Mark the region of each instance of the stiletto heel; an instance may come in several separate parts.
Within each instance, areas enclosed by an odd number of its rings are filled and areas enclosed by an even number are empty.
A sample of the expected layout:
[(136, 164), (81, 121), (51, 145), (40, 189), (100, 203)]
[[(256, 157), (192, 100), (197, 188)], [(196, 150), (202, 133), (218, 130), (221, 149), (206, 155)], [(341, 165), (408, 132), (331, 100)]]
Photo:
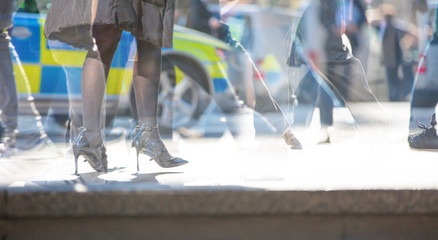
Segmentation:
[(137, 167), (137, 171), (139, 171), (139, 158), (141, 142), (140, 143), (141, 137), (140, 135), (139, 137), (140, 131), (139, 133), (138, 128), (137, 126), (135, 132), (134, 136), (135, 135), (132, 143), (131, 146), (132, 147), (136, 149), (136, 153)]
[(78, 172), (78, 157), (77, 156), (73, 157), (75, 158), (75, 173), (77, 176)]
[(152, 136), (152, 131), (158, 131), (158, 125), (154, 126), (137, 126), (135, 132), (135, 136), (132, 143), (132, 147), (136, 147), (137, 157), (137, 169), (139, 172), (139, 154), (141, 153), (149, 156), (151, 161), (154, 160), (160, 167), (164, 168), (168, 168), (180, 166), (189, 163), (185, 160), (177, 157), (174, 157), (169, 154), (167, 157), (162, 154), (169, 153), (159, 137)]
[(136, 147), (137, 157), (137, 171), (139, 171), (139, 155), (140, 151), (139, 153), (139, 148)]
[(88, 130), (84, 128), (80, 128), (80, 133), (73, 145), (73, 151), (75, 159), (75, 172), (77, 175), (78, 169), (78, 160), (79, 156), (83, 156), (93, 169), (98, 172), (108, 172), (107, 165), (107, 158), (105, 146), (101, 143), (95, 146), (93, 146), (85, 135), (85, 132), (98, 132), (101, 134), (101, 130), (92, 131), (94, 130)]

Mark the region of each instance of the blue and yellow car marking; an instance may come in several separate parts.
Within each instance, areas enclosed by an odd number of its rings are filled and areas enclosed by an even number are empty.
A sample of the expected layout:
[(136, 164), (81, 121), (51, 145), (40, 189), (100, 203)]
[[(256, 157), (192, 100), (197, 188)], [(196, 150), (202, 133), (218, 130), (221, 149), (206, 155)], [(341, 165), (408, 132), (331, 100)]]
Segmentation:
[[(80, 94), (81, 70), (87, 52), (56, 41), (49, 41), (45, 38), (43, 29), (44, 23), (44, 15), (24, 13), (16, 13), (14, 17), (14, 27), (12, 37), (12, 43), (17, 51), (26, 76), (29, 81), (29, 86), (32, 94), (40, 94), (46, 96), (64, 94)], [(227, 79), (227, 64), (215, 53), (215, 47), (228, 48), (226, 44), (204, 37), (178, 32), (174, 33), (174, 49), (188, 53), (198, 59), (210, 74), (216, 92), (224, 92), (229, 86)], [(106, 91), (108, 95), (123, 95), (129, 93), (132, 78), (133, 56), (132, 52), (134, 40), (131, 34), (125, 32), (123, 35), (114, 57), (108, 79)], [(14, 69), (18, 93), (28, 94), (28, 88), (25, 77), (15, 61)], [(177, 83), (183, 77), (181, 72), (177, 69)], [(173, 49), (163, 49), (163, 51), (170, 51)]]

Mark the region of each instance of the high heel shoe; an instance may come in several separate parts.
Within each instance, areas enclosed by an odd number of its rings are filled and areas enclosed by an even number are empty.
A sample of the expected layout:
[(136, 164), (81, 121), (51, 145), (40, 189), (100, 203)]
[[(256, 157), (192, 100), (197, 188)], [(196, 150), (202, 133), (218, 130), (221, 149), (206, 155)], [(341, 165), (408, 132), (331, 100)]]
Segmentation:
[(78, 172), (78, 160), (79, 156), (83, 156), (93, 169), (98, 172), (108, 172), (107, 163), (108, 165), (106, 151), (105, 147), (103, 143), (101, 143), (95, 146), (91, 144), (89, 140), (85, 135), (86, 132), (101, 132), (100, 130), (88, 130), (83, 127), (79, 129), (79, 134), (77, 138), (73, 144), (73, 150), (75, 161), (75, 174), (79, 173)]
[(158, 131), (158, 125), (153, 126), (137, 126), (135, 132), (135, 136), (132, 143), (132, 147), (136, 147), (137, 157), (137, 171), (139, 171), (139, 154), (141, 153), (151, 157), (150, 161), (154, 160), (160, 167), (164, 168), (168, 168), (180, 166), (189, 163), (185, 160), (177, 157), (174, 157), (169, 154), (164, 154), (168, 152), (164, 144), (159, 137), (152, 136), (152, 131)]

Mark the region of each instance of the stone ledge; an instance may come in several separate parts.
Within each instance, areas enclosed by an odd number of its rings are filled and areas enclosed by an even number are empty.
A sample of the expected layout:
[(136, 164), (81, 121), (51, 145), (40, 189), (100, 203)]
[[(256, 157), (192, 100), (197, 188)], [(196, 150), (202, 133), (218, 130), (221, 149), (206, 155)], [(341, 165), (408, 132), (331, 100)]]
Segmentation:
[(0, 217), (2, 217), (6, 215), (6, 192), (4, 191), (0, 191)]
[(287, 239), (296, 240), (381, 240), (391, 239), (402, 240), (438, 240), (438, 215), (427, 215), (369, 216), (339, 216), (335, 215), (317, 216), (283, 216), (244, 216), (224, 217), (206, 216), (184, 217), (147, 217), (125, 218), (58, 218), (42, 219), (38, 218), (9, 220), (8, 226), (7, 239), (31, 239), (35, 240), (58, 239), (69, 240), (82, 239), (145, 239), (178, 240), (196, 239), (209, 240), (283, 240)]
[(142, 217), (155, 216), (206, 216), (210, 215), (221, 216), (252, 215), (349, 215), (363, 214), (375, 215), (438, 214), (438, 190), (347, 190), (325, 191), (277, 191), (236, 187), (212, 187), (206, 188), (184, 187), (176, 189), (155, 188), (147, 190), (133, 187), (124, 190), (108, 189), (89, 189), (83, 192), (78, 192), (66, 189), (38, 190), (8, 188), (6, 199), (6, 218), (44, 217)]

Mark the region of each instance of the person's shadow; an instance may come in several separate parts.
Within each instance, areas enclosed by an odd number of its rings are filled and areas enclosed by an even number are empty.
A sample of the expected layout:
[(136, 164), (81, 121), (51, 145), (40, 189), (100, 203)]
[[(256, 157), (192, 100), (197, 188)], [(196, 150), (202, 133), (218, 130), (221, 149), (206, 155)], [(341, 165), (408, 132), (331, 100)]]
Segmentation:
[[(119, 180), (115, 177), (113, 178), (109, 177), (105, 178), (99, 177), (103, 175), (103, 173), (93, 172), (88, 172), (90, 173), (73, 174), (64, 179), (41, 181), (40, 180), (28, 182), (26, 186), (38, 189), (52, 189), (54, 190), (59, 189), (77, 191), (76, 187), (79, 185), (86, 186), (88, 191), (97, 188), (100, 190), (115, 190), (119, 189), (124, 191), (129, 189), (136, 190), (141, 190), (142, 186), (148, 186), (148, 188), (152, 187), (162, 189), (170, 189), (170, 186), (161, 184), (157, 179), (158, 176), (170, 174), (179, 174), (183, 172), (169, 172), (147, 173), (138, 173), (132, 174), (130, 180), (123, 179)], [(110, 171), (110, 173), (114, 171)]]

